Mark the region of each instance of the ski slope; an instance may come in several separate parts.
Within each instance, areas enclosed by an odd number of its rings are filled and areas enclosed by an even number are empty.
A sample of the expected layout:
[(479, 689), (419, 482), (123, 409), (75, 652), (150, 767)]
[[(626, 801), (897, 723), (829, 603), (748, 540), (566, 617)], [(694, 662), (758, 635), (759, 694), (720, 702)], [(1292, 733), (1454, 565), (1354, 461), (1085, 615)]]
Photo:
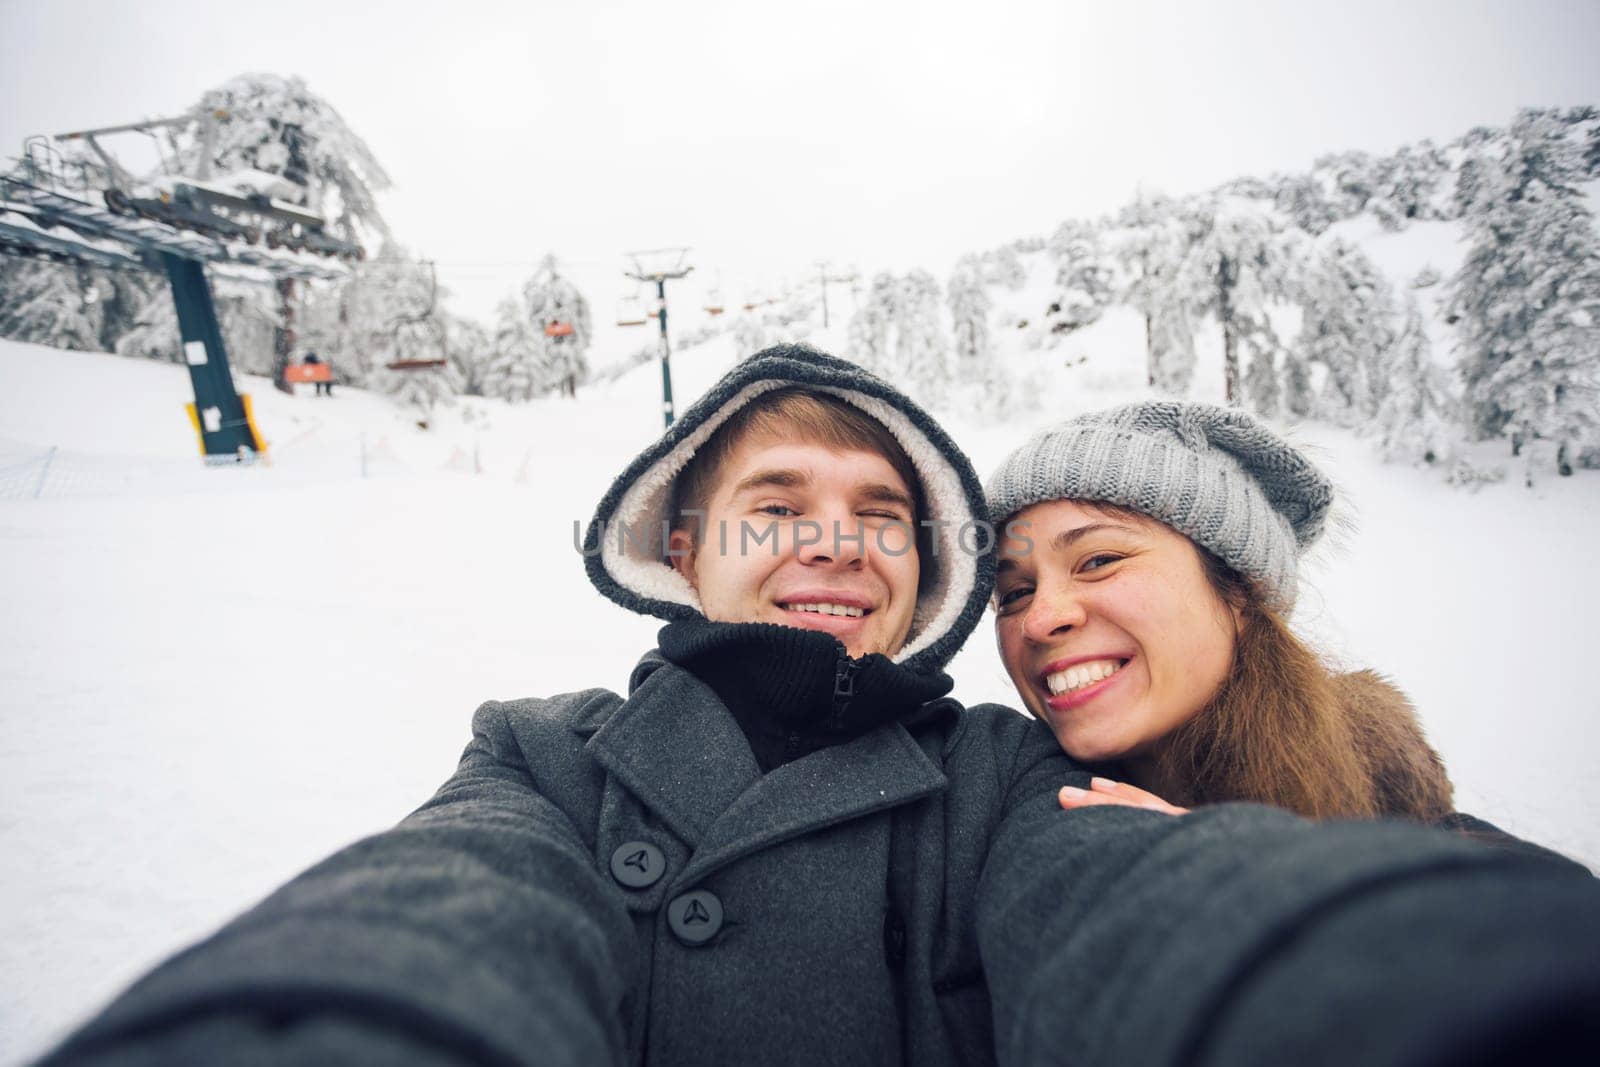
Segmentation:
[[(453, 769), (478, 702), (602, 685), (618, 688), (660, 624), (615, 608), (589, 587), (572, 539), (613, 476), (659, 429), (659, 369), (649, 364), (579, 395), (518, 406), (466, 397), (419, 429), (415, 414), (360, 391), (286, 398), (261, 379), (241, 379), (273, 450), (271, 467), (201, 469), (183, 404), (192, 397), (184, 367), (0, 342), (0, 836), (0, 1063), (35, 1055), (136, 976), (337, 847), (390, 825), (423, 800)], [(1434, 473), (1380, 465), (1367, 442), (1329, 428), (1294, 428), (1341, 486), (1341, 526), (1309, 563), (1297, 624), (1345, 664), (1381, 669), (1411, 694), (1457, 782), (1460, 807), (1600, 866), (1600, 782), (1595, 778), (1597, 687), (1589, 670), (1600, 577), (1595, 551), (1600, 475), (1496, 485), (1471, 493), (1445, 487)], [(940, 416), (985, 473), (1033, 427), (1143, 394), (1143, 324), (1122, 308), (1052, 350), (1013, 353), (1039, 387), (1037, 406), (995, 425), (973, 424), (958, 401)], [(952, 666), (960, 699), (1013, 701), (986, 621)], [(674, 392), (686, 405), (733, 363), (726, 336), (674, 356)], [(1215, 344), (1201, 350), (1200, 382), (1219, 381)], [(842, 328), (809, 339), (839, 351)]]

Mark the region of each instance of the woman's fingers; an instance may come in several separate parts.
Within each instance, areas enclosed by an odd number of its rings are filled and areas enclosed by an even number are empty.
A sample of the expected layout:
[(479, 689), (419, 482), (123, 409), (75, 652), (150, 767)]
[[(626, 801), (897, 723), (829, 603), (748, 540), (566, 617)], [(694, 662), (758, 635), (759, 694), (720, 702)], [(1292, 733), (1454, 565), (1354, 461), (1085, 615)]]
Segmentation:
[(1058, 798), (1061, 807), (1068, 810), (1093, 806), (1140, 806), (1129, 799), (1098, 791), (1093, 791), (1067, 785), (1059, 791)]
[(1064, 809), (1070, 810), (1084, 807), (1109, 805), (1132, 806), (1177, 815), (1187, 814), (1189, 810), (1168, 803), (1163, 799), (1135, 786), (1096, 776), (1091, 781), (1091, 789), (1087, 790), (1071, 786), (1063, 787), (1058, 796), (1059, 802)]

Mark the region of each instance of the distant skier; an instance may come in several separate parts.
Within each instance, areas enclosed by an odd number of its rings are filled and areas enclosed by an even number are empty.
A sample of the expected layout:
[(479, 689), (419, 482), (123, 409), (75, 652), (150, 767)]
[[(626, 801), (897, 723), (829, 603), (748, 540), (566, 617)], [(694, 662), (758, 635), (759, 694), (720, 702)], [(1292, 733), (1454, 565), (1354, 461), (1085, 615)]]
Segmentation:
[[(332, 393), (331, 366), (329, 367), (329, 378), (314, 382), (314, 395), (325, 395), (331, 397)], [(313, 351), (306, 354), (303, 360), (303, 364), (316, 366), (322, 364), (320, 357)]]

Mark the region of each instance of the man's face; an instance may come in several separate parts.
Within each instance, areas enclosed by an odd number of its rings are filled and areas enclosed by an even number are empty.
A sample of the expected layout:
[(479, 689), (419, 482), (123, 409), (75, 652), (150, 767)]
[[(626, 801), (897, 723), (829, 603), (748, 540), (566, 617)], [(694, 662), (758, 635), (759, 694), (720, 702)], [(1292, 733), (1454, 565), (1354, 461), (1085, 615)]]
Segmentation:
[(672, 563), (694, 585), (707, 619), (730, 622), (763, 622), (828, 632), (840, 640), (853, 658), (877, 652), (892, 656), (904, 643), (911, 625), (920, 576), (911, 490), (884, 457), (871, 451), (834, 451), (820, 445), (751, 434), (725, 458), (707, 506), (699, 544), (683, 529), (671, 534)]

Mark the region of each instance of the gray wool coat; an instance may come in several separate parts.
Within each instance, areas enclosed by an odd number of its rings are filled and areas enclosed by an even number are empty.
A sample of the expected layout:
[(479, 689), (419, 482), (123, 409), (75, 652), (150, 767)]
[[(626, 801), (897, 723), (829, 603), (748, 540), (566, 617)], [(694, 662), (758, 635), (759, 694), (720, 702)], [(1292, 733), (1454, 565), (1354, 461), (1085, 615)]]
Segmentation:
[[(963, 709), (953, 701), (914, 734), (898, 723), (761, 775), (737, 723), (708, 688), (684, 670), (651, 653), (635, 668), (627, 699), (606, 690), (483, 705), (459, 769), (434, 798), (392, 831), (353, 846), (296, 879), (201, 946), (172, 960), (124, 996), (66, 1051), (128, 1047), (128, 1035), (206, 1007), (214, 1019), (203, 1040), (229, 1046), (260, 1011), (290, 1016), (314, 1001), (323, 1020), (392, 1024), (427, 1054), (436, 1043), (490, 1063), (969, 1064), (993, 1061), (993, 1034), (972, 905), (988, 844), (1000, 823), (1051, 816), (1060, 784), (1079, 779), (1045, 729), (1001, 707)], [(685, 942), (671, 928), (671, 904), (693, 890), (715, 895), (721, 927), (704, 943)], [(643, 842), (659, 850), (660, 872), (646, 886), (623, 885), (613, 869)], [(903, 954), (885, 946), (891, 892), (903, 920)], [(309, 1034), (286, 1058), (321, 1056), (323, 1034)], [(183, 1027), (151, 1046), (170, 1053)]]
[[(482, 706), (458, 772), (416, 814), (306, 872), (208, 940), (157, 968), (54, 1054), (47, 1063), (946, 1064), (1414, 1063), (1525, 1030), (1534, 1008), (1572, 1024), (1600, 992), (1600, 904), (1592, 878), (1412, 826), (1315, 826), (1268, 808), (1223, 805), (1180, 819), (1129, 809), (1058, 810), (1055, 789), (1080, 778), (1043, 728), (1002, 708), (955, 706), (911, 731), (899, 723), (760, 775), (731, 715), (695, 677), (652, 654), (636, 668), (627, 698), (602, 690)], [(715, 917), (687, 940), (674, 931), (674, 902), (709, 892)], [(630, 888), (616, 873), (643, 851), (653, 882)], [(887, 912), (903, 915), (903, 953), (885, 939)]]

